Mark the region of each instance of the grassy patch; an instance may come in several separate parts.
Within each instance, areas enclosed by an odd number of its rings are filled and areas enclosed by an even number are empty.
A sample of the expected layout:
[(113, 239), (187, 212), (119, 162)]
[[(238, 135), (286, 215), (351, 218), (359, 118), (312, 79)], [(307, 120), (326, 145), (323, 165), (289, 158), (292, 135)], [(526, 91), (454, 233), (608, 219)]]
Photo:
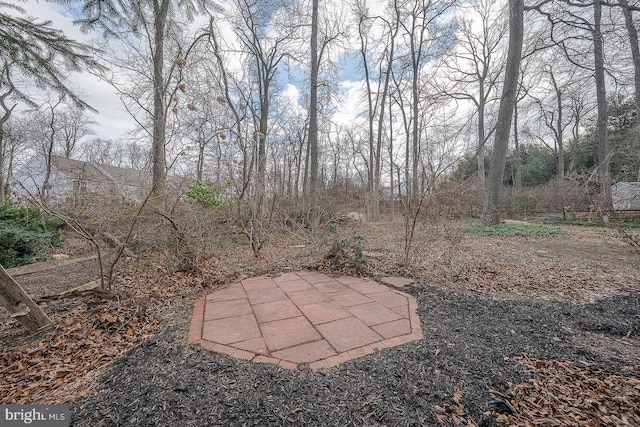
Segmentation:
[(499, 224), (490, 226), (476, 225), (470, 227), (469, 231), (476, 234), (500, 236), (549, 236), (559, 234), (564, 231), (561, 227), (545, 225), (515, 224)]

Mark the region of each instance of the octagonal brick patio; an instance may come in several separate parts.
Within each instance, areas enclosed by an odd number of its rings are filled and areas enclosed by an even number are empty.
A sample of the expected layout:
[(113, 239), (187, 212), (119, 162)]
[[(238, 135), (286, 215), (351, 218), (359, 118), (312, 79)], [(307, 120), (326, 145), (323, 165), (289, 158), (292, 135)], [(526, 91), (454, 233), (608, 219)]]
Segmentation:
[[(302, 271), (284, 274), (278, 277), (257, 277), (245, 279), (218, 290), (196, 301), (189, 333), (189, 342), (200, 345), (207, 350), (257, 362), (276, 364), (284, 368), (293, 369), (306, 362), (313, 370), (335, 366), (346, 361), (387, 348), (418, 340), (423, 337), (419, 318), (416, 313), (417, 303), (412, 296), (365, 278), (345, 277), (333, 277), (315, 272)], [(408, 280), (400, 278), (387, 278), (386, 283), (403, 285)]]

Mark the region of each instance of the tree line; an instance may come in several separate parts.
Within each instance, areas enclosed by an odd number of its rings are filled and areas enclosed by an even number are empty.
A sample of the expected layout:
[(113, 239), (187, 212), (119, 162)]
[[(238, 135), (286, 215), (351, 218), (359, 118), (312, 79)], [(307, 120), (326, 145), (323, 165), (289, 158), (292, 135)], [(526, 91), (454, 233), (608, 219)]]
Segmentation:
[[(378, 217), (381, 197), (397, 197), (408, 206), (432, 193), (445, 179), (476, 179), (485, 195), (484, 222), (499, 221), (501, 188), (506, 184), (517, 187), (552, 177), (562, 180), (578, 173), (602, 193), (610, 208), (612, 181), (636, 179), (640, 172), (638, 126), (640, 67), (636, 16), (640, 6), (634, 1), (512, 0), (508, 1), (472, 0), (399, 0), (331, 2), (299, 0), (234, 0), (223, 5), (213, 1), (139, 0), (79, 0), (71, 3), (81, 18), (76, 22), (97, 36), (94, 46), (71, 40), (47, 23), (26, 16), (19, 8), (0, 2), (0, 162), (2, 197), (8, 197), (10, 179), (21, 152), (31, 156), (37, 151), (150, 170), (158, 197), (163, 193), (168, 173), (187, 175), (201, 182), (232, 185), (236, 199), (248, 204), (258, 216), (273, 197), (287, 197), (317, 213), (318, 193), (328, 189), (363, 194), (362, 205), (370, 219)], [(94, 139), (91, 120), (101, 120), (65, 80), (68, 70), (87, 69), (110, 82), (137, 125), (128, 142)], [(48, 89), (47, 101), (35, 100), (29, 87)], [(20, 103), (30, 107), (15, 114)]]

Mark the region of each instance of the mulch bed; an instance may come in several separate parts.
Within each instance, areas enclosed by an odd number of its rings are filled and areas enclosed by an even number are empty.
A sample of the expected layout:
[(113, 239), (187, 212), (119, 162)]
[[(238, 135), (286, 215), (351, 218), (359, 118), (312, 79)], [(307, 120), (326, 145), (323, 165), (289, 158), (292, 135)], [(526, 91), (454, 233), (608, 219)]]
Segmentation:
[[(290, 371), (266, 364), (256, 364), (209, 353), (197, 347), (184, 345), (185, 324), (175, 325), (128, 352), (104, 373), (98, 395), (74, 401), (72, 407), (72, 423), (78, 426), (156, 425), (329, 425), (333, 426), (416, 425), (497, 425), (490, 409), (496, 409), (496, 395), (505, 396), (518, 415), (494, 414), (507, 425), (589, 425), (625, 425), (614, 420), (627, 419), (631, 426), (640, 424), (640, 380), (638, 360), (603, 356), (582, 345), (580, 337), (595, 330), (609, 337), (638, 340), (640, 332), (640, 295), (636, 292), (604, 299), (587, 306), (498, 300), (480, 295), (471, 295), (419, 285), (409, 290), (417, 299), (426, 339), (348, 362), (336, 368), (315, 372), (305, 369)], [(530, 402), (530, 391), (535, 387), (564, 398)], [(603, 390), (617, 383), (618, 391), (605, 394)], [(570, 401), (582, 391), (586, 393), (581, 402)], [(583, 391), (580, 379), (588, 386)], [(626, 395), (618, 392), (627, 387)]]

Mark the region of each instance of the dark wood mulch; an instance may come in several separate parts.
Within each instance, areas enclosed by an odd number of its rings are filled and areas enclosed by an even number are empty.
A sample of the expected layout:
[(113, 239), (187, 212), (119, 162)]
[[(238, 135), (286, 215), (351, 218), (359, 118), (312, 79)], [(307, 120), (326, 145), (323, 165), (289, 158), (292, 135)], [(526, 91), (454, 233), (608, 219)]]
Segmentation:
[[(622, 372), (630, 367), (640, 369), (637, 344), (640, 337), (640, 292), (631, 290), (587, 304), (496, 299), (488, 295), (452, 291), (418, 284), (407, 290), (416, 296), (425, 336), (424, 340), (385, 350), (324, 371), (313, 372), (304, 368), (291, 372), (268, 364), (256, 364), (209, 353), (196, 346), (185, 346), (186, 321), (182, 319), (149, 340), (127, 352), (101, 376), (98, 394), (72, 401), (72, 426), (305, 426), (425, 426), (451, 424), (460, 420), (468, 425), (493, 426), (497, 422), (487, 411), (496, 391), (508, 396), (510, 387), (537, 375), (535, 371), (516, 361), (518, 357), (567, 361), (591, 371)], [(443, 408), (453, 408), (453, 415), (441, 413)]]

